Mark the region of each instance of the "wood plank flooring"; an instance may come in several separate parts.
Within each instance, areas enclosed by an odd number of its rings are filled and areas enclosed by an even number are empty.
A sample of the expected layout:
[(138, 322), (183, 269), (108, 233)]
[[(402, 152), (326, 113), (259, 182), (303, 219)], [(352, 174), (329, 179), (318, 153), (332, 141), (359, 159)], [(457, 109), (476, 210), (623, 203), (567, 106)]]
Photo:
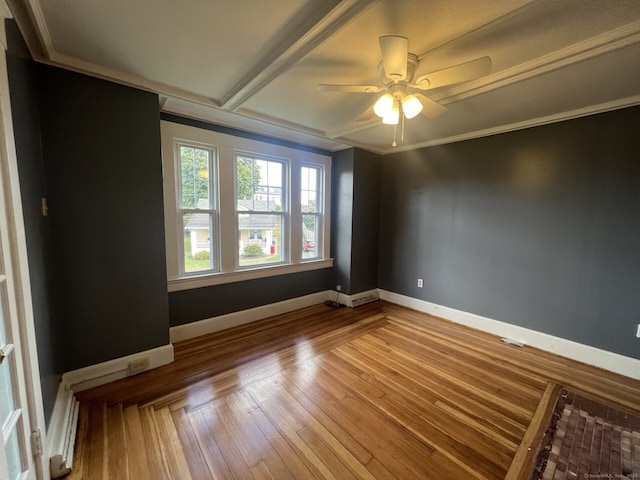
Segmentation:
[(351, 309), (336, 309), (319, 305), (175, 344), (175, 363), (77, 394), (81, 403), (74, 469), (67, 479), (180, 479), (466, 479), (493, 480), (505, 477), (550, 382), (612, 401), (626, 409), (640, 411), (640, 382), (561, 358), (529, 347), (517, 348), (501, 343), (498, 338), (382, 301)]

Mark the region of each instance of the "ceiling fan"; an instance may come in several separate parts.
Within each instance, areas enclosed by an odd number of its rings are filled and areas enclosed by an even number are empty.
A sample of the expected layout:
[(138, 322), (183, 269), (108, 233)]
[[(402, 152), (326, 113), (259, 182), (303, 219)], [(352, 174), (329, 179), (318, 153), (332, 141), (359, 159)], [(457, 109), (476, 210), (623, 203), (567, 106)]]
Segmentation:
[[(393, 125), (404, 124), (404, 119), (410, 119), (420, 114), (433, 118), (444, 112), (447, 108), (419, 92), (476, 79), (489, 74), (491, 70), (491, 59), (487, 56), (430, 73), (413, 79), (419, 63), (418, 56), (408, 51), (408, 39), (402, 36), (387, 35), (379, 37), (382, 59), (378, 67), (384, 87), (372, 85), (355, 85), (321, 84), (317, 85), (318, 91), (327, 92), (376, 93), (384, 91), (372, 107), (374, 113), (382, 118), (383, 123)], [(370, 108), (359, 120), (369, 118)], [(392, 146), (396, 146), (395, 138)]]

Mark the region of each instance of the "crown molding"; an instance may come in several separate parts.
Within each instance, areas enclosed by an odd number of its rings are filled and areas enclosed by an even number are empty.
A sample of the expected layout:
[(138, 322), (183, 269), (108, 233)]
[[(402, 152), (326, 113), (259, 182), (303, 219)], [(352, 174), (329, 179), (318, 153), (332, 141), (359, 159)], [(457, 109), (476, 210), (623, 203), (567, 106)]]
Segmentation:
[(298, 144), (329, 151), (338, 151), (352, 146), (337, 139), (328, 138), (324, 133), (301, 126), (297, 124), (288, 123), (276, 118), (261, 115), (256, 112), (241, 109), (235, 112), (231, 112), (218, 108), (211, 108), (205, 105), (200, 108), (196, 107), (190, 102), (172, 98), (164, 98), (160, 109), (164, 112), (184, 117), (251, 132), (293, 142)]
[(6, 0), (0, 0), (0, 15), (2, 19), (12, 18), (13, 16), (9, 7), (5, 1)]
[(50, 57), (55, 51), (52, 40), (39, 0), (28, 0), (25, 2), (21, 2), (18, 0), (9, 0), (16, 4), (24, 4), (27, 11), (28, 11), (30, 19), (37, 32), (40, 43), (40, 47), (43, 53), (45, 59)]
[(115, 82), (124, 85), (171, 97), (182, 99), (198, 105), (214, 108), (220, 108), (219, 102), (207, 96), (201, 95), (170, 85), (145, 78), (129, 74), (64, 55), (56, 53), (53, 53), (48, 61), (41, 62), (91, 76)]
[(383, 155), (413, 150), (489, 136), (565, 121), (606, 112), (640, 105), (640, 96), (636, 96), (595, 105), (542, 117), (535, 118), (523, 121), (480, 130), (471, 131), (458, 135), (448, 137), (444, 137), (420, 143), (386, 149), (379, 152)]
[(18, 0), (6, 0), (4, 3), (11, 13), (10, 17), (14, 18), (25, 41), (32, 57), (38, 61), (46, 59), (45, 44), (45, 40), (42, 35), (32, 7), (30, 2), (25, 2)]
[(7, 42), (6, 37), (5, 24), (4, 20), (7, 19), (13, 18), (10, 10), (4, 0), (0, 0), (0, 19), (4, 21), (2, 21), (0, 27), (0, 44), (1, 48), (5, 51), (7, 50)]
[[(424, 142), (404, 145), (400, 144), (396, 147), (381, 148), (349, 139), (344, 135), (377, 125), (372, 123), (363, 128), (359, 127), (341, 132), (336, 132), (332, 137), (302, 136), (299, 130), (287, 130), (275, 121), (269, 128), (264, 121), (259, 121), (254, 118), (246, 117), (241, 121), (239, 114), (218, 110), (216, 115), (196, 115), (191, 111), (169, 107), (162, 110), (166, 112), (227, 126), (251, 131), (335, 152), (347, 148), (353, 147), (381, 155), (386, 155), (484, 137), (550, 124), (619, 109), (640, 105), (640, 95), (550, 115), (479, 130), (475, 130), (452, 136), (437, 138)], [(325, 143), (330, 140), (334, 143)]]

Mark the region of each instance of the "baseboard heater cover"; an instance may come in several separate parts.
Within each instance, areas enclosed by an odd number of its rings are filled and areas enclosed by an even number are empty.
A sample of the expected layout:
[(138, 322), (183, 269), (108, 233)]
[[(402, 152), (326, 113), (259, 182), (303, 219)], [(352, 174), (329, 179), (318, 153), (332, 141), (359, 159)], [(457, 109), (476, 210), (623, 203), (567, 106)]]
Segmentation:
[(379, 294), (375, 290), (373, 291), (364, 292), (361, 294), (356, 294), (350, 297), (350, 301), (351, 307), (356, 307), (372, 302), (379, 300)]
[(61, 383), (58, 391), (58, 395), (51, 420), (49, 433), (47, 437), (49, 448), (49, 455), (51, 478), (57, 478), (70, 473), (73, 466), (73, 459), (77, 428), (79, 408), (79, 403), (76, 399), (71, 388), (67, 384)]

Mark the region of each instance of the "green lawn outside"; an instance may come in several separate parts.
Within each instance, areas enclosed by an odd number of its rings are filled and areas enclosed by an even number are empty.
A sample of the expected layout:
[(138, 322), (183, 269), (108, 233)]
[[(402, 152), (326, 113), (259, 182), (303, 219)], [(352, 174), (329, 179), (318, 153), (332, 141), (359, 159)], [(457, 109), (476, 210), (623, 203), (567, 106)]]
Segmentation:
[[(210, 269), (210, 260), (206, 259), (202, 260), (196, 259), (191, 255), (191, 240), (189, 235), (184, 235), (185, 268), (185, 272), (193, 272)], [(280, 255), (273, 255), (258, 257), (245, 257), (240, 259), (240, 266), (259, 265), (261, 264), (276, 263), (281, 260)]]
[(185, 272), (191, 272), (210, 269), (210, 259), (195, 259), (191, 254), (191, 242), (190, 235), (184, 235), (184, 248), (185, 256), (184, 260), (185, 264)]

